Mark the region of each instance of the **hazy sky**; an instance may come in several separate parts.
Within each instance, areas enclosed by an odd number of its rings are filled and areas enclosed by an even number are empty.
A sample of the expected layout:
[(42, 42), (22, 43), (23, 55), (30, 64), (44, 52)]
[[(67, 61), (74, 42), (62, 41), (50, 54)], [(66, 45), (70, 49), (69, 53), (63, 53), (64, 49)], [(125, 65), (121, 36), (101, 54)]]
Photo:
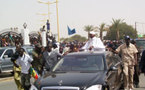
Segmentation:
[[(91, 25), (98, 26), (103, 22), (110, 26), (112, 19), (112, 18), (117, 19), (124, 19), (125, 22), (130, 25), (135, 25), (135, 22), (138, 22), (145, 23), (145, 0), (59, 0), (58, 6), (59, 14), (58, 12), (59, 17), (60, 37), (68, 37), (67, 30), (67, 24), (71, 29), (75, 28), (78, 35), (79, 34), (87, 37), (87, 33), (84, 30), (84, 26), (87, 25)], [(32, 31), (37, 31), (41, 28), (41, 24), (45, 24), (41, 20), (47, 19), (48, 16), (44, 16), (36, 14), (38, 13), (48, 13), (48, 5), (39, 3), (38, 4), (37, 0), (0, 0), (0, 30), (1, 30), (12, 27), (17, 27), (20, 29), (24, 28), (23, 27), (23, 23), (25, 22), (28, 24), (28, 28)], [(49, 7), (50, 15), (50, 19), (51, 29), (52, 33), (56, 34), (57, 32), (57, 28), (56, 9), (56, 5), (52, 3)], [(139, 31), (139, 33), (145, 33), (145, 24), (143, 24), (137, 23), (137, 28)], [(53, 2), (56, 0), (40, 0), (44, 2), (51, 1), (49, 2)]]

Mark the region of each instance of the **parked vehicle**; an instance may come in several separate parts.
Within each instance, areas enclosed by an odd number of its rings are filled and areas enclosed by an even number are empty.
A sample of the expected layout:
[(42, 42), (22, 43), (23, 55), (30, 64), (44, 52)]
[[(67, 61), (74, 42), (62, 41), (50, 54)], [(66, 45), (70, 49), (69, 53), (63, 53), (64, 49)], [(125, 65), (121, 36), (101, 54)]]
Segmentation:
[(145, 39), (135, 39), (137, 48), (141, 51), (145, 50)]
[[(1, 47), (0, 50), (0, 73), (5, 72), (12, 72), (13, 70), (13, 63), (11, 62), (11, 58), (12, 56), (15, 52), (16, 48), (14, 47)], [(33, 47), (31, 46), (22, 46), (22, 49), (23, 47), (27, 54), (28, 53), (29, 55), (33, 55), (32, 54)]]
[(138, 51), (138, 55), (137, 53), (138, 57), (138, 62), (140, 63), (141, 58), (143, 50), (145, 50), (145, 39), (141, 38), (142, 39), (135, 39), (136, 44)]
[[(54, 67), (50, 72), (46, 73), (36, 81), (35, 80), (34, 85), (31, 86), (31, 90), (107, 90), (105, 89), (110, 90), (114, 89), (114, 88), (119, 88), (121, 84), (121, 78), (118, 78), (118, 74), (120, 74), (121, 73), (117, 71), (120, 69), (121, 61), (118, 55), (115, 55), (110, 52), (103, 52), (99, 51), (97, 52), (80, 52), (70, 53), (62, 58)], [(116, 82), (120, 82), (120, 84), (115, 84)], [(116, 89), (117, 90), (119, 89)]]

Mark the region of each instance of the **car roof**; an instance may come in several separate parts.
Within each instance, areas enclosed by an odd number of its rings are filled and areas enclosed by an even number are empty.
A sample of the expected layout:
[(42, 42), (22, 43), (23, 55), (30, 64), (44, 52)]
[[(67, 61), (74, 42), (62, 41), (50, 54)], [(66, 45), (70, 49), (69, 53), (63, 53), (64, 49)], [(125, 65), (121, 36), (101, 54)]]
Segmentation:
[[(0, 47), (0, 49), (15, 49), (17, 47), (13, 46), (8, 46), (4, 47)], [(25, 45), (20, 47), (24, 48), (35, 48), (33, 46), (27, 45)]]
[(67, 56), (71, 56), (75, 55), (79, 56), (77, 55), (105, 55), (107, 53), (104, 51), (97, 51), (91, 52), (93, 51), (90, 51), (86, 52), (75, 52), (67, 54)]
[(135, 39), (136, 41), (141, 40), (145, 40), (144, 38), (140, 38), (142, 39)]
[(0, 49), (7, 49), (16, 48), (13, 46), (8, 46), (4, 47), (0, 47)]
[(34, 48), (34, 46), (26, 45), (22, 46), (22, 47), (26, 48), (24, 47), (29, 48)]

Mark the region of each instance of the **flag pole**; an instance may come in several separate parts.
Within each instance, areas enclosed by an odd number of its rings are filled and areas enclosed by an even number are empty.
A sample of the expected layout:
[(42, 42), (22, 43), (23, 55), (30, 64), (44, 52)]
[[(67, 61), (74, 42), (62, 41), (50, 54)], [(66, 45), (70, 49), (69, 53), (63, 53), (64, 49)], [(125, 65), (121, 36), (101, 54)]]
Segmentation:
[(60, 42), (59, 29), (59, 24), (58, 11), (58, 0), (56, 0), (56, 8), (57, 20), (57, 26), (58, 38), (58, 42)]

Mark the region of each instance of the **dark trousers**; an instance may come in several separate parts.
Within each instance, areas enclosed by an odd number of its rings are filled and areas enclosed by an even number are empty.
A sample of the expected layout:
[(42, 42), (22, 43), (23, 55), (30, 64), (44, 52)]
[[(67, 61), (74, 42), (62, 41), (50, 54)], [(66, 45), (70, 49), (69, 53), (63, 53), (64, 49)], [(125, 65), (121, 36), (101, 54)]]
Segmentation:
[(22, 72), (21, 77), (21, 82), (22, 86), (24, 89), (25, 90), (29, 90), (31, 86), (30, 81), (30, 74), (23, 74)]
[(134, 84), (137, 85), (139, 84), (139, 74), (140, 76), (139, 69), (139, 65), (135, 65), (134, 68)]

